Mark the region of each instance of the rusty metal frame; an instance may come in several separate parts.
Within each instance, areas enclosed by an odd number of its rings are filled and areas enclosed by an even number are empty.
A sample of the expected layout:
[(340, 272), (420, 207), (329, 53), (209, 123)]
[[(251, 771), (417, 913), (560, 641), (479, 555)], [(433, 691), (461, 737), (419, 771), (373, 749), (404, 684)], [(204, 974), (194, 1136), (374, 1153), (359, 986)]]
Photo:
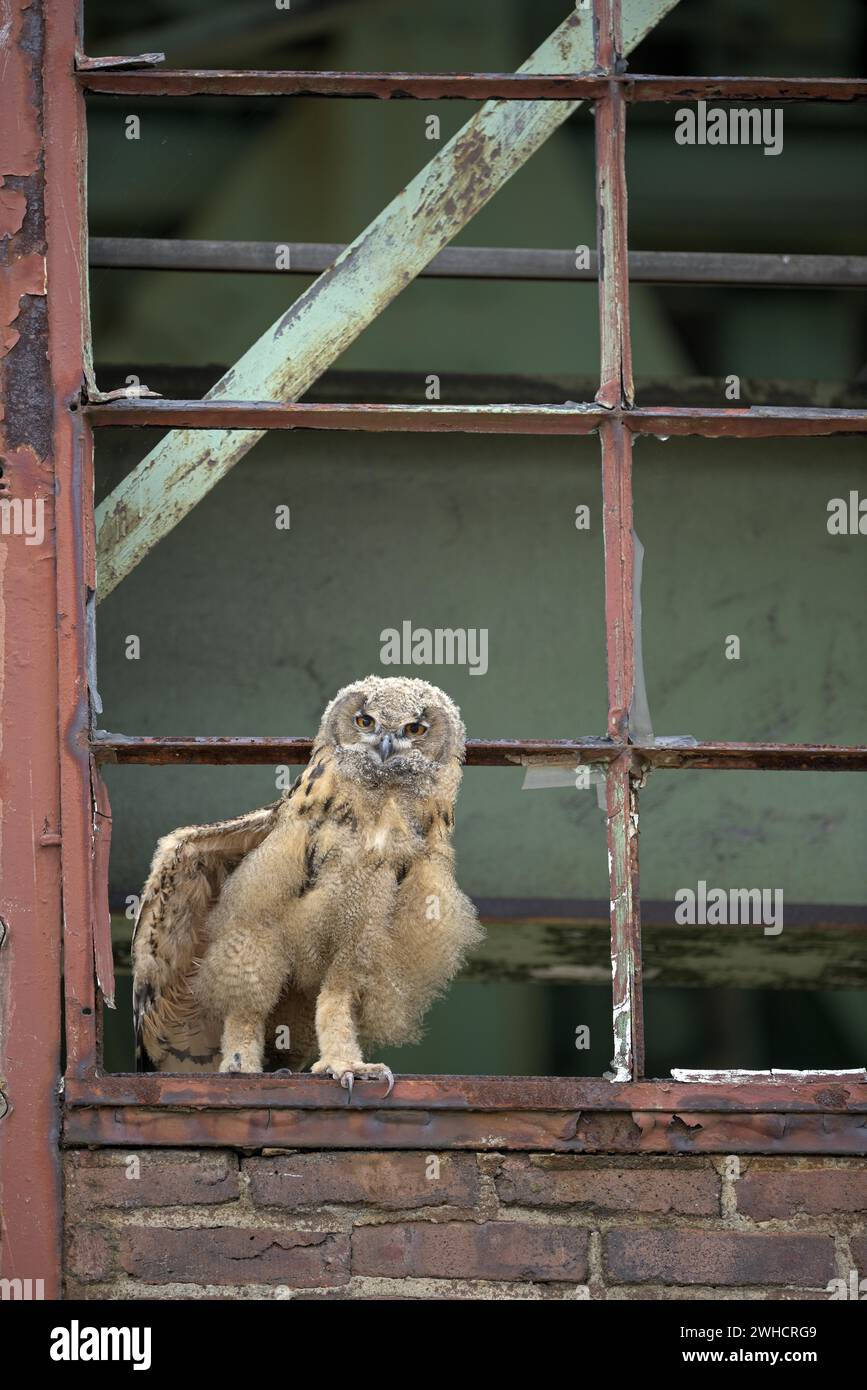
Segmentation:
[[(90, 403), (85, 408), (93, 427), (131, 426), (157, 428), (182, 426), (187, 430), (345, 429), (359, 431), (503, 433), (542, 435), (587, 435), (620, 420), (630, 433), (657, 436), (689, 436), (742, 438), (852, 434), (867, 433), (867, 409), (759, 406), (743, 407), (635, 407), (595, 404), (526, 406), (512, 405), (311, 404), (306, 402), (252, 402), (221, 399), (175, 400), (130, 397)], [(616, 378), (610, 377), (604, 386), (608, 395), (616, 389)]]
[[(573, 767), (576, 763), (610, 764), (621, 754), (630, 753), (639, 776), (648, 768), (801, 771), (867, 771), (867, 745), (839, 745), (730, 742), (660, 742), (645, 745), (604, 737), (588, 737), (584, 739), (542, 740), (493, 740), (471, 739), (467, 741), (467, 763), (472, 766), (560, 765)], [(308, 761), (313, 745), (310, 737), (214, 736), (133, 736), (97, 731), (91, 739), (96, 763), (160, 765), (302, 764)]]
[[(568, 75), (171, 72), (152, 68), (159, 55), (143, 55), (136, 71), (79, 55), (73, 72), (77, 0), (55, 0), (49, 22), (57, 64), (45, 114), (63, 134), (47, 160), (49, 203), (55, 214), (48, 254), (69, 302), (55, 305), (55, 429), (67, 487), (59, 491), (57, 519), (60, 668), (60, 788), (64, 834), (51, 821), (39, 844), (61, 848), (65, 922), (67, 1035), (64, 1141), (103, 1145), (247, 1145), (512, 1148), (594, 1152), (867, 1153), (867, 1074), (844, 1073), (643, 1080), (641, 936), (638, 882), (638, 794), (651, 768), (771, 768), (783, 770), (867, 770), (867, 746), (636, 742), (630, 729), (634, 688), (633, 557), (631, 458), (634, 434), (770, 437), (865, 433), (867, 411), (783, 408), (709, 409), (634, 406), (628, 309), (630, 265), (624, 161), (627, 106), (632, 102), (725, 99), (855, 101), (867, 97), (867, 81), (845, 79), (677, 78), (626, 74), (621, 51), (621, 0), (594, 0), (595, 61), (592, 73)], [(98, 769), (104, 762), (160, 764), (304, 762), (311, 751), (309, 738), (146, 738), (90, 733), (87, 633), (94, 588), (90, 453), (90, 429), (115, 425), (256, 430), (300, 428), (598, 434), (601, 442), (609, 711), (605, 737), (566, 740), (474, 740), (467, 761), (477, 766), (595, 763), (605, 768), (610, 862), (614, 1058), (607, 1078), (403, 1077), (386, 1103), (375, 1085), (356, 1088), (351, 1106), (332, 1084), (312, 1076), (109, 1076), (100, 1069), (98, 998), (109, 994), (106, 839), (110, 815)], [(87, 359), (80, 154), (85, 139), (81, 97), (84, 91), (160, 95), (227, 94), (545, 100), (591, 99), (595, 102), (601, 356), (597, 401), (580, 406), (415, 407), (232, 401), (93, 400), (77, 410)], [(442, 252), (442, 273), (503, 273), (470, 265), (448, 271), (455, 252)], [(852, 274), (844, 268), (827, 266), (802, 273)]]
[[(2, 995), (0, 1167), (2, 1221), (0, 1267), (4, 1278), (41, 1280), (44, 1297), (60, 1296), (62, 1219), (58, 1141), (61, 1117), (61, 954), (64, 961), (67, 1052), (83, 1075), (96, 1067), (97, 1010), (92, 925), (95, 810), (89, 736), (87, 605), (95, 584), (90, 429), (81, 407), (86, 364), (87, 318), (84, 197), (84, 100), (73, 75), (79, 18), (76, 0), (13, 0), (4, 11), (3, 55), (4, 203), (10, 218), (0, 276), (11, 276), (15, 291), (7, 299), (14, 322), (2, 365), (4, 497), (39, 498), (45, 507), (45, 540), (34, 551), (19, 538), (0, 543), (0, 569), (4, 569), (0, 627), (4, 627), (0, 700), (4, 757), (2, 816)], [(111, 962), (102, 960), (102, 983), (109, 998)]]
[(114, 70), (93, 68), (80, 61), (77, 75), (82, 88), (93, 93), (150, 97), (227, 96), (307, 96), (359, 98), (437, 100), (443, 99), (488, 100), (606, 100), (616, 85), (625, 100), (634, 103), (688, 101), (700, 99), (851, 102), (867, 99), (867, 79), (843, 78), (676, 76), (635, 74), (608, 71), (604, 62), (597, 62), (597, 72), (577, 75), (505, 73), (386, 73), (171, 69)]

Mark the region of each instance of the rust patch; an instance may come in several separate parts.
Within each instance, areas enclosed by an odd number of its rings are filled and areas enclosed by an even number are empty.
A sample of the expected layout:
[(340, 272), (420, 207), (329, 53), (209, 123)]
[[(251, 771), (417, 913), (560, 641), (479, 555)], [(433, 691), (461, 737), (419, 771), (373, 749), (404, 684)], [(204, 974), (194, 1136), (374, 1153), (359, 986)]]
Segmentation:
[(22, 299), (27, 295), (46, 295), (46, 269), (44, 256), (37, 253), (31, 253), (16, 258), (0, 272), (0, 357), (5, 356), (20, 339), (20, 331), (14, 325), (20, 314)]

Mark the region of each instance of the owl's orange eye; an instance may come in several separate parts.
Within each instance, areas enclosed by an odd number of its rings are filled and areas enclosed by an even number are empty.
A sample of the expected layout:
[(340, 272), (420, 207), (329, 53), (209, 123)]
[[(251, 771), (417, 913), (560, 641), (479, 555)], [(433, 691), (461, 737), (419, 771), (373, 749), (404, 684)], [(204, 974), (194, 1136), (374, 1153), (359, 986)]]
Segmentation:
[(414, 721), (405, 725), (403, 731), (406, 736), (413, 737), (419, 737), (425, 734), (428, 730), (429, 726), (421, 721)]
[(373, 728), (375, 724), (375, 720), (368, 714), (361, 712), (355, 715), (355, 723), (359, 728), (367, 730)]

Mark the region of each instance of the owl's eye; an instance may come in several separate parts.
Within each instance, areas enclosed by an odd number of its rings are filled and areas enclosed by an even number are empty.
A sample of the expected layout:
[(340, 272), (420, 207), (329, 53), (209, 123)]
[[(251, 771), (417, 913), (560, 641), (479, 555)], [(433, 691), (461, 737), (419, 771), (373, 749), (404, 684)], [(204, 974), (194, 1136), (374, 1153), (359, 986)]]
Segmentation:
[(404, 726), (404, 735), (411, 737), (419, 737), (425, 734), (428, 730), (428, 725), (421, 721), (412, 721)]
[(355, 715), (355, 722), (358, 728), (367, 730), (373, 728), (375, 724), (375, 720), (368, 714), (361, 712)]

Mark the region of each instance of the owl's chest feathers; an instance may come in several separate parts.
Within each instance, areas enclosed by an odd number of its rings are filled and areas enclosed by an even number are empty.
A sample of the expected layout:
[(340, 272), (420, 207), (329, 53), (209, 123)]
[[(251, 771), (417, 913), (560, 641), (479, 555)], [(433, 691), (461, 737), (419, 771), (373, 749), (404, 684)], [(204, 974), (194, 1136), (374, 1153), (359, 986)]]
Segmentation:
[(364, 878), (380, 871), (393, 873), (402, 881), (412, 864), (426, 850), (426, 840), (421, 819), (395, 795), (368, 800), (364, 807), (356, 806), (351, 817), (324, 822), (310, 840), (309, 857), (317, 877), (328, 874), (344, 881), (348, 887), (354, 878)]

